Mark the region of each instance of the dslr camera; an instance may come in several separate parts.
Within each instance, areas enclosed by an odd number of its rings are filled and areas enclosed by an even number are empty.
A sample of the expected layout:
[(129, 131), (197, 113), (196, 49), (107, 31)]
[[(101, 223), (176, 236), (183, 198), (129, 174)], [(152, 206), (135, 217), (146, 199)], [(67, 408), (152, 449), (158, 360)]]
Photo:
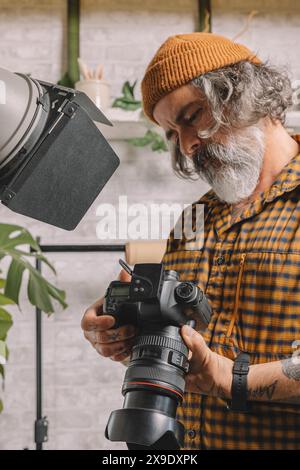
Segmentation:
[(180, 449), (183, 445), (184, 435), (184, 427), (176, 418), (177, 405), (182, 402), (185, 385), (185, 377), (189, 369), (188, 350), (180, 334), (180, 327), (186, 324), (195, 327), (195, 319), (205, 328), (209, 322), (211, 314), (211, 308), (203, 292), (197, 285), (197, 281), (186, 281), (180, 282), (178, 273), (173, 270), (165, 270), (162, 263), (135, 264), (133, 271), (123, 260), (119, 260), (120, 265), (132, 276), (131, 282), (112, 281), (106, 291), (102, 313), (114, 316), (115, 322), (114, 329), (130, 323), (138, 328), (122, 388), (124, 399), (123, 408), (112, 412), (106, 425), (105, 435), (108, 440), (126, 442), (129, 450), (165, 449), (172, 450)]

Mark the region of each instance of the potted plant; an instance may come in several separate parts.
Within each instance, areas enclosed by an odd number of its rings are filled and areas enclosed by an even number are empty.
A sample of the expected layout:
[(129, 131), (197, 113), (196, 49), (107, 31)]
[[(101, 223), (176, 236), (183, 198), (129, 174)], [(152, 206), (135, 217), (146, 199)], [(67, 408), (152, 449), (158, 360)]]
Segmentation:
[[(41, 274), (33, 265), (31, 261), (40, 260), (40, 262), (45, 264), (56, 274), (55, 270), (53, 266), (42, 253), (38, 244), (31, 234), (24, 228), (18, 225), (0, 224), (0, 263), (9, 258), (9, 265), (4, 271), (0, 267), (0, 375), (4, 384), (5, 373), (4, 366), (8, 359), (7, 334), (13, 324), (13, 320), (12, 315), (9, 311), (9, 305), (19, 305), (19, 295), (24, 273), (27, 271), (28, 275), (27, 286), (27, 295), (30, 303), (49, 315), (54, 312), (53, 299), (57, 301), (64, 308), (68, 307), (65, 301), (65, 292), (59, 289), (49, 282)], [(3, 403), (0, 395), (0, 413), (3, 408)]]
[[(126, 111), (135, 111), (140, 109), (142, 118), (146, 118), (145, 117), (142, 111), (142, 105), (140, 100), (136, 100), (134, 93), (134, 89), (136, 85), (137, 81), (135, 81), (132, 86), (127, 80), (122, 87), (122, 95), (114, 100), (112, 107), (120, 108)], [(127, 139), (127, 142), (135, 146), (140, 147), (151, 146), (152, 151), (159, 152), (164, 152), (168, 151), (167, 145), (163, 138), (153, 129), (148, 129), (143, 137), (138, 137), (130, 139)]]

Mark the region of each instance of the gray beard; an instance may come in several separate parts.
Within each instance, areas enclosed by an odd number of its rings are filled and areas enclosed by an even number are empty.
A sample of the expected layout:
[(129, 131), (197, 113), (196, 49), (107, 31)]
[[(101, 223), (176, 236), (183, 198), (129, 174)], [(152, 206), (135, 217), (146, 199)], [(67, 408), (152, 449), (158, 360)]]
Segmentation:
[(193, 161), (196, 172), (200, 177), (210, 185), (220, 200), (230, 204), (235, 204), (249, 197), (254, 191), (258, 183), (262, 167), (265, 148), (264, 133), (261, 126), (258, 124), (234, 132), (228, 135), (226, 144), (222, 144), (213, 142), (204, 144), (194, 156)]

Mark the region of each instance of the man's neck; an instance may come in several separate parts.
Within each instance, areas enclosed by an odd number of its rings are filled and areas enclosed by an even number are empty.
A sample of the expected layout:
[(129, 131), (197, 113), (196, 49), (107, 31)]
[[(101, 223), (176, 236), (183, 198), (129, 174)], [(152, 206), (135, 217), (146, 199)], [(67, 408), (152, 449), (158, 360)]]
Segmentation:
[(266, 143), (263, 165), (258, 184), (253, 194), (255, 195), (268, 189), (273, 183), (282, 170), (295, 156), (299, 154), (300, 150), (298, 143), (291, 137), (281, 123), (275, 124), (268, 123), (265, 127)]

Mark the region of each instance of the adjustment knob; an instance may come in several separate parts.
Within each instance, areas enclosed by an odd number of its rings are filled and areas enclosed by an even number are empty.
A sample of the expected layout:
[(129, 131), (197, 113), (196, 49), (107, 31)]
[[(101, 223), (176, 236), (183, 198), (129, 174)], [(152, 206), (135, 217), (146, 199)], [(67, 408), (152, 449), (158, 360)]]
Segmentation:
[(197, 293), (197, 287), (193, 284), (189, 282), (182, 282), (176, 287), (175, 292), (176, 300), (179, 302), (189, 302), (193, 300), (194, 300), (195, 296)]

